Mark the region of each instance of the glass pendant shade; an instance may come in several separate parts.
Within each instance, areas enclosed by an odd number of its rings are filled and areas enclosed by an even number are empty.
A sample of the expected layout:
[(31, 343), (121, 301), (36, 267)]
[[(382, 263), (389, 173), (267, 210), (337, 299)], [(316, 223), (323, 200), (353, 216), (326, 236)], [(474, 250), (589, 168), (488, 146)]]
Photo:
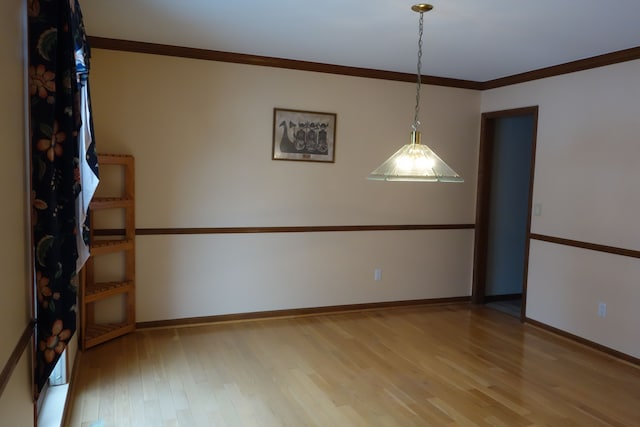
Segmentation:
[(414, 130), (411, 134), (411, 142), (403, 146), (377, 168), (370, 173), (366, 178), (370, 180), (387, 181), (437, 182), (464, 182), (464, 180), (437, 155), (428, 146), (420, 144), (420, 132)]

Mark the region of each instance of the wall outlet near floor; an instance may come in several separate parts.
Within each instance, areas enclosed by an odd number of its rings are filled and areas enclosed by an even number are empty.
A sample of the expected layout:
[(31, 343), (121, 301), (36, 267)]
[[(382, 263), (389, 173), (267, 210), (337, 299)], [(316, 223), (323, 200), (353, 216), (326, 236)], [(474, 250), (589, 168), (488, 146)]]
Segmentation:
[(598, 317), (602, 317), (602, 318), (606, 317), (607, 307), (606, 308), (606, 303), (600, 302), (598, 305)]
[(381, 281), (381, 270), (380, 268), (376, 268), (374, 271), (374, 280), (377, 281)]

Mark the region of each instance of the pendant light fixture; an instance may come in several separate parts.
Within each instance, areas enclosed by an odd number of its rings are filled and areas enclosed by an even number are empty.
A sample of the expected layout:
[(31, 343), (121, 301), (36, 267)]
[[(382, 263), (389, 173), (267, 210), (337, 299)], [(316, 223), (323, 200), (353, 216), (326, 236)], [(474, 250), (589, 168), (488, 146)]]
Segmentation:
[(443, 182), (464, 182), (464, 180), (427, 146), (421, 144), (421, 134), (419, 130), (420, 123), (418, 119), (420, 103), (422, 52), (423, 20), (424, 13), (433, 9), (433, 5), (425, 4), (418, 4), (411, 7), (413, 11), (419, 13), (419, 29), (417, 75), (416, 102), (413, 124), (411, 126), (410, 142), (401, 148), (367, 176), (368, 180), (389, 181)]

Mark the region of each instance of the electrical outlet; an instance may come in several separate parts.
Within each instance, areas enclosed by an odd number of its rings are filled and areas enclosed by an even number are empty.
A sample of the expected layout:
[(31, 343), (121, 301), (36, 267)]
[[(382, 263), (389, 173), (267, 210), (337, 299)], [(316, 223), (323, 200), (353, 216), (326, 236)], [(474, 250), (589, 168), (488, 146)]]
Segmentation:
[(377, 281), (381, 281), (381, 270), (380, 268), (376, 268), (374, 271), (374, 280)]
[(606, 312), (607, 310), (606, 303), (600, 302), (598, 305), (598, 317), (602, 317), (602, 318), (606, 317)]

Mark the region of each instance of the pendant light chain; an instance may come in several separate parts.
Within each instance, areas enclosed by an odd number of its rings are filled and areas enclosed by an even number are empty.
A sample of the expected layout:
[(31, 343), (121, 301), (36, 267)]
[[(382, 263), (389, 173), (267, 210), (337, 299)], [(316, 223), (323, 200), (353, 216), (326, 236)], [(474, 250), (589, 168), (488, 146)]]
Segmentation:
[(424, 13), (420, 11), (419, 26), (418, 55), (417, 68), (417, 78), (416, 97), (416, 101), (413, 124), (412, 125), (412, 130), (417, 131), (420, 124), (418, 119), (420, 107), (421, 76), (422, 58), (422, 50), (423, 26), (423, 17)]

